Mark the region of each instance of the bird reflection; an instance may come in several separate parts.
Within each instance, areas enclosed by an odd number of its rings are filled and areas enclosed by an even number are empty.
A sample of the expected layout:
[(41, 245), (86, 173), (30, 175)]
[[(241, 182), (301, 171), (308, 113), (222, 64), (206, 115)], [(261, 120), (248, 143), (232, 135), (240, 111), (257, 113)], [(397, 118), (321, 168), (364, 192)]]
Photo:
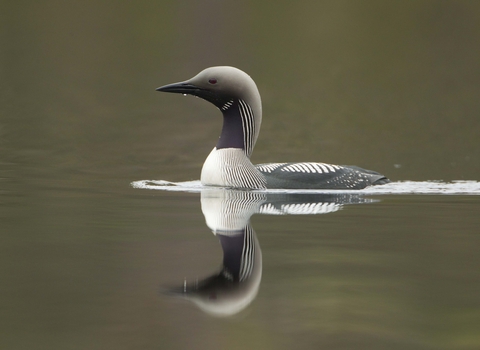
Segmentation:
[(256, 234), (250, 223), (250, 217), (255, 213), (274, 215), (307, 215), (331, 213), (340, 209), (346, 204), (355, 204), (368, 203), (375, 200), (352, 194), (300, 194), (270, 193), (219, 188), (203, 189), (201, 195), (201, 206), (207, 225), (219, 240), (223, 251), (223, 263), (219, 271), (210, 276), (192, 283), (185, 280), (182, 286), (169, 290), (175, 295), (183, 297), (191, 301), (206, 313), (216, 316), (232, 316), (246, 308), (255, 298), (259, 290), (262, 274), (262, 254)]

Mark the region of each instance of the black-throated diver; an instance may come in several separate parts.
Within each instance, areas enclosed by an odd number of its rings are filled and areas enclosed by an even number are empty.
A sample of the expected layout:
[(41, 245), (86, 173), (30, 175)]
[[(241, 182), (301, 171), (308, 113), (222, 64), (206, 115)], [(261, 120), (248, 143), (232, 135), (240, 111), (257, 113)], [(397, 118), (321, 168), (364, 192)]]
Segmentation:
[(194, 95), (210, 102), (220, 109), (223, 115), (223, 127), (217, 144), (206, 159), (201, 172), (201, 183), (205, 185), (251, 189), (361, 189), (368, 186), (384, 184), (390, 182), (383, 174), (353, 166), (335, 165), (323, 163), (308, 162), (294, 163), (273, 163), (254, 165), (249, 160), (258, 137), (262, 118), (262, 110), (260, 94), (254, 81), (248, 74), (236, 68), (227, 66), (219, 66), (205, 69), (189, 80), (159, 87), (157, 91)]

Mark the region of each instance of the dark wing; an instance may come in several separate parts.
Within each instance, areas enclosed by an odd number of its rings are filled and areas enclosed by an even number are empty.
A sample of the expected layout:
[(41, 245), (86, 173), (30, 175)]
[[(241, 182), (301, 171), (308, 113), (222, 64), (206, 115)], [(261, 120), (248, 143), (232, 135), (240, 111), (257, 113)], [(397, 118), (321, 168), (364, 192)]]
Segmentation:
[(321, 163), (303, 162), (301, 163), (273, 163), (256, 165), (256, 167), (265, 177), (267, 181), (267, 188), (290, 189), (362, 189), (368, 186), (386, 183), (390, 181), (384, 176), (378, 173), (353, 166), (344, 166)]

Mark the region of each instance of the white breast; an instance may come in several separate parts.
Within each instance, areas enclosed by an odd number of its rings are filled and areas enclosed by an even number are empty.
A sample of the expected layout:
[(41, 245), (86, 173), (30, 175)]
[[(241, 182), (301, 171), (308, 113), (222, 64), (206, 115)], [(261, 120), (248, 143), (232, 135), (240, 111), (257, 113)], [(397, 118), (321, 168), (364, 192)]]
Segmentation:
[(262, 189), (266, 188), (266, 181), (264, 177), (253, 165), (242, 149), (232, 148), (218, 149), (214, 148), (207, 158), (203, 166), (201, 174), (201, 181), (203, 185), (256, 189)]

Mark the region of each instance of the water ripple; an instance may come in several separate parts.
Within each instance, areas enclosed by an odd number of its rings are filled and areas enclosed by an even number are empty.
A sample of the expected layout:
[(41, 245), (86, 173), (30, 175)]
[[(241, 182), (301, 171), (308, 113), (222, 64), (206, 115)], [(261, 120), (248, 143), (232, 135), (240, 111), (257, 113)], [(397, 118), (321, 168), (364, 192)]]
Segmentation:
[[(350, 193), (371, 195), (414, 194), (447, 195), (480, 195), (480, 182), (476, 181), (467, 181), (460, 180), (451, 182), (435, 181), (408, 181), (394, 182), (384, 185), (374, 186), (361, 190), (306, 190), (276, 189), (264, 190), (260, 192), (277, 193)], [(139, 180), (131, 183), (132, 187), (142, 189), (170, 191), (190, 192), (197, 193), (212, 187), (204, 186), (199, 181), (173, 182), (162, 180)]]

